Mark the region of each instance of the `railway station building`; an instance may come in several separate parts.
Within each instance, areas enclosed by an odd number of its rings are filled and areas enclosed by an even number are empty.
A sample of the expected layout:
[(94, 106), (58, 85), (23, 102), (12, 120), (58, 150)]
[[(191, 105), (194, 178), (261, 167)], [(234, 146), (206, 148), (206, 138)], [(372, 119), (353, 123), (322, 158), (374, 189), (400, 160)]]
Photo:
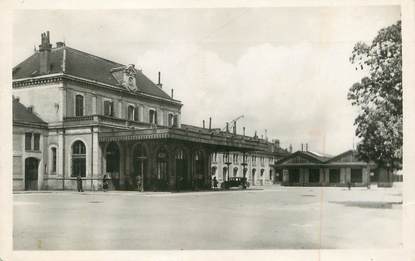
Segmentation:
[[(212, 169), (217, 155), (240, 155), (242, 164), (252, 152), (268, 151), (271, 142), (255, 137), (250, 137), (218, 129), (192, 126), (181, 123), (181, 102), (165, 92), (159, 78), (159, 83), (154, 83), (133, 65), (123, 65), (67, 46), (61, 41), (52, 46), (48, 32), (41, 35), (41, 43), (32, 55), (13, 68), (13, 190), (72, 190), (76, 188), (76, 179), (80, 175), (84, 190), (101, 190), (105, 174), (110, 180), (110, 189), (123, 190), (136, 189), (137, 178), (142, 179), (144, 190), (171, 191), (181, 189), (207, 189), (211, 187)], [(259, 173), (271, 170), (258, 170)]]

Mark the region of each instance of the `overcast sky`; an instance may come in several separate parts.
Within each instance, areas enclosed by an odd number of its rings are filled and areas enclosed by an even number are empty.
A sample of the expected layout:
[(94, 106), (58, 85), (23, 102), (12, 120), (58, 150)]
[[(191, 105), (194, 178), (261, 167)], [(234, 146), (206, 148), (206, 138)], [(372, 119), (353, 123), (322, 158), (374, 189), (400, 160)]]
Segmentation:
[(247, 127), (247, 134), (252, 135), (256, 129), (260, 137), (267, 130), (269, 139), (278, 138), (283, 146), (288, 147), (291, 143), (296, 151), (302, 143), (308, 143), (311, 150), (333, 154), (339, 153), (352, 148), (354, 133), (353, 123), (357, 112), (347, 100), (347, 92), (350, 86), (362, 77), (362, 73), (355, 70), (348, 60), (354, 44), (358, 41), (371, 41), (379, 29), (392, 24), (401, 18), (398, 6), (378, 7), (248, 8), (216, 9), (157, 9), (118, 11), (21, 11), (15, 12), (14, 35), (14, 61), (15, 65), (33, 53), (34, 45), (39, 45), (41, 33), (49, 29), (52, 43), (65, 40), (68, 46), (125, 64), (136, 64), (152, 81), (157, 81), (157, 72), (162, 71), (163, 89), (169, 94), (172, 87), (175, 91), (175, 97), (183, 102), (182, 122), (201, 126), (203, 119), (213, 118), (213, 127), (223, 127), (229, 121), (241, 115), (245, 115), (238, 123), (240, 133), (242, 125)]

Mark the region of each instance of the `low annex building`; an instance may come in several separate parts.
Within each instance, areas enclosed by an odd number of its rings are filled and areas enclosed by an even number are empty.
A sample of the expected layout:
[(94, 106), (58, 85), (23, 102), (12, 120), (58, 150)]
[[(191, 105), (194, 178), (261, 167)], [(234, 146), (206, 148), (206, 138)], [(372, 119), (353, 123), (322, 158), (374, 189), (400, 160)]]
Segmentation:
[(42, 34), (39, 49), (32, 55), (13, 68), (13, 190), (58, 189), (63, 190), (76, 188), (76, 179), (80, 176), (85, 190), (98, 190), (102, 188), (104, 174), (110, 179), (110, 189), (128, 190), (137, 188), (137, 180), (142, 180), (144, 190), (206, 189), (211, 187), (212, 154), (249, 153), (255, 151), (266, 151), (270, 144), (266, 140), (215, 129), (187, 125), (181, 123), (181, 113), (182, 103), (165, 92), (159, 78), (158, 84), (154, 83), (132, 65), (123, 65), (67, 46), (60, 41), (52, 48), (48, 32)]
[(277, 172), (283, 175), (281, 184), (287, 186), (367, 186), (370, 182), (371, 164), (358, 160), (356, 151), (350, 150), (333, 157), (306, 150), (307, 151), (298, 151), (276, 162), (275, 167)]

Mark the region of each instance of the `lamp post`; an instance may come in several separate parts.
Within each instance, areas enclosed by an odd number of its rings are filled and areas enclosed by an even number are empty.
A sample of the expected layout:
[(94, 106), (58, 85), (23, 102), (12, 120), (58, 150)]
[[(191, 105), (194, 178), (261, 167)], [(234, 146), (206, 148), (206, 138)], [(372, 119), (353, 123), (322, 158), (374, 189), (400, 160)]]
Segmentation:
[(227, 181), (229, 181), (230, 169), (230, 165), (232, 164), (229, 160), (229, 154), (228, 150), (225, 154), (225, 162), (224, 162), (227, 166)]
[(248, 165), (246, 162), (246, 152), (243, 152), (243, 162), (241, 164), (243, 167), (243, 174), (244, 184), (245, 182), (244, 186), (246, 186), (247, 179), (246, 178), (246, 174), (247, 170), (246, 166)]
[(141, 192), (144, 192), (144, 161), (148, 158), (144, 156), (140, 156), (138, 157), (137, 158), (140, 163), (141, 179), (141, 189), (140, 187)]

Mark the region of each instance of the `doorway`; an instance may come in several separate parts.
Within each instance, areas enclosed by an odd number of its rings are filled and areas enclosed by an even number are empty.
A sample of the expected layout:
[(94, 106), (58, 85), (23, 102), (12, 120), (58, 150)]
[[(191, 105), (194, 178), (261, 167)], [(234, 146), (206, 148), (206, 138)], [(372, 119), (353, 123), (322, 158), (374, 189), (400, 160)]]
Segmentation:
[(25, 190), (37, 190), (38, 188), (38, 170), (39, 160), (35, 158), (27, 158), (25, 161)]

